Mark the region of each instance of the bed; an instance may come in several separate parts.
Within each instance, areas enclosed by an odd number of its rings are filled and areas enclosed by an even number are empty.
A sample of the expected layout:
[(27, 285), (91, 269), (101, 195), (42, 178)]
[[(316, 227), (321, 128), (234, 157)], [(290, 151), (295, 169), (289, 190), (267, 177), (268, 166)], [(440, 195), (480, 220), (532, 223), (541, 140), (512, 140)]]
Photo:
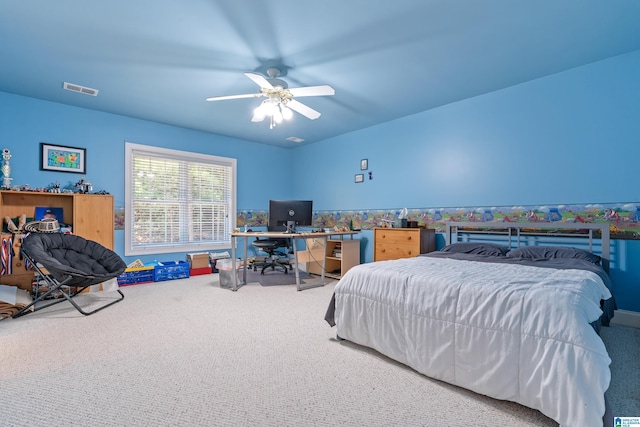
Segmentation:
[[(513, 401), (538, 410), (564, 426), (602, 426), (606, 407), (604, 394), (610, 383), (610, 359), (598, 332), (600, 327), (608, 325), (615, 307), (608, 275), (609, 257), (609, 229), (607, 224), (550, 224), (534, 223), (500, 224), (456, 223), (448, 223), (444, 250), (411, 258), (362, 264), (349, 270), (337, 284), (325, 318), (336, 330), (338, 337), (373, 349), (426, 375), (497, 399)], [(581, 242), (573, 247), (564, 242), (569, 240)], [(599, 256), (595, 252), (595, 245), (601, 250)], [(544, 244), (551, 237), (554, 244)]]

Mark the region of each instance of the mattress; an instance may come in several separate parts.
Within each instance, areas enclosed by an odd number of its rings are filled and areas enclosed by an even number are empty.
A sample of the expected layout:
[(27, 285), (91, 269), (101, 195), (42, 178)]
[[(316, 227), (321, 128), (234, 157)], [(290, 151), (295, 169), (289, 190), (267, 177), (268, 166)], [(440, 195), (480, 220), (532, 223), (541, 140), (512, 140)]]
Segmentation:
[(605, 408), (604, 394), (610, 383), (610, 360), (603, 342), (591, 324), (602, 317), (601, 301), (611, 299), (611, 293), (601, 275), (580, 266), (555, 268), (511, 262), (493, 262), (485, 256), (478, 260), (463, 256), (451, 257), (436, 255), (364, 264), (350, 269), (337, 284), (328, 314), (335, 323), (338, 337), (369, 347), (426, 375), (494, 398), (513, 401), (538, 410), (564, 426), (601, 426)]

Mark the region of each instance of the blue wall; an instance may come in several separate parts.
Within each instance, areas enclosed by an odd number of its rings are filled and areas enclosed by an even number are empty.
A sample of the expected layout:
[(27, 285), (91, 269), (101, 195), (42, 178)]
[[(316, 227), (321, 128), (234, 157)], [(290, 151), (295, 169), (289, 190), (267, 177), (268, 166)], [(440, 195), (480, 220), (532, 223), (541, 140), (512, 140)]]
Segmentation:
[[(29, 184), (33, 187), (59, 182), (64, 186), (77, 182), (79, 175), (38, 171), (39, 142), (87, 148), (87, 177), (97, 190), (106, 190), (114, 195), (116, 206), (124, 205), (124, 141), (238, 158), (238, 209), (266, 209), (269, 198), (312, 198), (317, 210), (386, 209), (406, 207), (435, 207), (640, 201), (636, 165), (640, 148), (640, 79), (640, 51), (551, 76), (317, 143), (290, 150), (18, 96), (0, 92), (0, 147), (12, 150), (12, 175), (15, 184)], [(640, 311), (640, 247), (637, 241), (621, 241), (616, 244), (612, 276), (620, 308)], [(367, 158), (374, 178), (357, 185), (353, 181), (363, 158)], [(362, 235), (365, 262), (372, 259), (371, 232)], [(259, 165), (272, 164), (269, 181), (280, 183), (265, 190), (265, 176), (259, 172)], [(124, 254), (124, 231), (116, 233), (116, 252)]]
[[(482, 206), (506, 206), (575, 203), (640, 202), (640, 190), (637, 165), (640, 153), (640, 53), (635, 52), (470, 99), (311, 145), (303, 146), (295, 150), (293, 196), (313, 195), (316, 210), (377, 209)], [(640, 241), (622, 241), (614, 246), (615, 254), (612, 275), (620, 308), (640, 312)], [(354, 175), (360, 172), (360, 159), (367, 159), (374, 179), (354, 184)], [(372, 232), (363, 232), (364, 261), (372, 260)], [(322, 164), (309, 171), (309, 159), (323, 159)]]
[[(70, 187), (83, 176), (77, 174), (39, 171), (39, 142), (87, 148), (86, 178), (93, 184), (94, 191), (104, 190), (114, 195), (115, 206), (123, 207), (125, 202), (124, 171), (124, 142), (131, 142), (228, 157), (237, 158), (238, 209), (266, 208), (269, 198), (287, 198), (291, 195), (288, 183), (292, 180), (292, 151), (284, 149), (136, 119), (48, 102), (0, 92), (0, 147), (11, 150), (11, 175), (14, 185), (29, 184), (32, 188), (49, 186), (52, 182), (59, 182), (64, 187)], [(115, 250), (129, 263), (136, 258), (124, 257), (124, 231), (115, 231)], [(266, 178), (262, 168), (266, 164), (271, 165), (267, 180), (285, 184), (265, 186)], [(174, 259), (185, 259), (185, 254), (157, 255), (163, 260)], [(140, 257), (143, 262), (153, 261), (155, 256)]]
[[(459, 102), (296, 149), (294, 159), (294, 195), (313, 193), (317, 210), (412, 207), (495, 206), (526, 204), (640, 201), (640, 186), (636, 185), (640, 145), (640, 51)], [(355, 185), (354, 178), (362, 158), (367, 158), (374, 180)], [(322, 159), (324, 164), (309, 171), (309, 159)]]

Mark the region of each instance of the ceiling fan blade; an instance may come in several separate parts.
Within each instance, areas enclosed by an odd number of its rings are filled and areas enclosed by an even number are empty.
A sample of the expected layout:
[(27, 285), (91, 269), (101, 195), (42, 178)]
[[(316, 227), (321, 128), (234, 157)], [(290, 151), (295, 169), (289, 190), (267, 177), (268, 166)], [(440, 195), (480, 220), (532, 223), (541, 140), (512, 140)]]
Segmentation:
[(313, 96), (327, 96), (335, 94), (335, 90), (330, 86), (326, 85), (321, 85), (319, 86), (314, 86), (294, 88), (287, 89), (291, 94), (296, 97)]
[(254, 94), (232, 95), (228, 96), (210, 97), (206, 98), (206, 101), (217, 101), (234, 99), (249, 98), (260, 97), (263, 95), (260, 93), (258, 94)]
[(320, 117), (321, 113), (295, 100), (291, 100), (287, 102), (286, 106), (295, 111), (312, 120), (314, 120)]
[(248, 72), (243, 73), (249, 78), (252, 80), (262, 88), (273, 89), (273, 87), (265, 77), (257, 73), (249, 72)]

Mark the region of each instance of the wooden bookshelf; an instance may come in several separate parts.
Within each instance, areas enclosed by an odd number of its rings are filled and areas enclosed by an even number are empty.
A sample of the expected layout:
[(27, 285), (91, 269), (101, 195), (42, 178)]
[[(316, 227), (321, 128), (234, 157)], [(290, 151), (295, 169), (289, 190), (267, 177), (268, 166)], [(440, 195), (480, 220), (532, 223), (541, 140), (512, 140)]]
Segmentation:
[[(8, 191), (0, 191), (0, 217), (5, 225), (4, 217), (16, 218), (23, 214), (30, 218), (35, 218), (35, 207), (54, 207), (63, 209), (63, 218), (58, 218), (58, 222), (72, 226), (73, 233), (86, 239), (95, 241), (110, 249), (114, 248), (114, 227), (113, 223), (114, 203), (112, 195), (77, 194), (61, 194), (40, 192)], [(0, 275), (0, 283), (11, 285), (16, 285), (23, 289), (30, 291), (33, 272), (25, 269), (24, 263), (20, 256), (20, 235), (16, 235), (13, 241), (12, 275)], [(11, 234), (3, 233), (3, 240), (10, 238)]]

